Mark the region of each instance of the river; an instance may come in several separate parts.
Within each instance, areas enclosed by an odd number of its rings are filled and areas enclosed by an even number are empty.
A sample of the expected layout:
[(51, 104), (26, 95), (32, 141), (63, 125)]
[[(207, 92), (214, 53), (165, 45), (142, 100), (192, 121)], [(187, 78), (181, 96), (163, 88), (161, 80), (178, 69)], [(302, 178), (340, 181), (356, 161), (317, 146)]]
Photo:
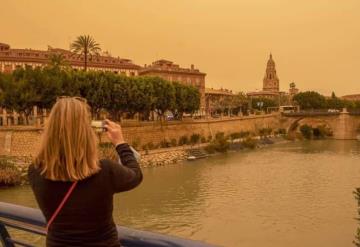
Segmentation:
[[(260, 247), (317, 247), (321, 246), (334, 247), (352, 246), (357, 226), (357, 203), (353, 194), (354, 189), (360, 186), (360, 142), (350, 141), (305, 141), (291, 143), (279, 144), (251, 151), (231, 152), (200, 160), (161, 167), (144, 169), (144, 181), (137, 189), (115, 196), (114, 218), (117, 223), (126, 226), (199, 240), (223, 246)], [(29, 187), (24, 186), (0, 190), (1, 201), (36, 207), (36, 203)]]

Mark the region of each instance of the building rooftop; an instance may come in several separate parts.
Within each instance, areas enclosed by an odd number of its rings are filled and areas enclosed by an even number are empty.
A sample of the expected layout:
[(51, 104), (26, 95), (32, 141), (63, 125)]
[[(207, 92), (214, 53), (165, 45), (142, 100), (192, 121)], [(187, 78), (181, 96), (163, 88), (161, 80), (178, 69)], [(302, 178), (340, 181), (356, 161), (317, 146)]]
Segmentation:
[[(62, 54), (65, 60), (70, 61), (71, 65), (78, 66), (83, 66), (84, 56), (82, 55), (76, 54), (68, 50), (63, 49), (59, 48), (54, 48), (49, 45), (47, 50), (20, 49), (9, 49), (5, 50), (0, 48), (0, 61), (18, 62), (41, 63), (45, 63), (49, 62), (50, 56), (54, 54)], [(99, 55), (89, 56), (88, 66), (91, 67), (119, 68), (136, 69), (140, 69), (141, 67), (133, 63), (130, 59), (126, 59), (118, 57), (107, 56)], [(1, 42), (0, 45), (1, 48)]]
[(163, 59), (162, 59), (154, 61), (151, 65), (144, 65), (144, 66), (139, 73), (141, 74), (145, 74), (151, 72), (175, 73), (183, 73), (201, 75), (205, 75), (207, 74), (200, 72), (197, 68), (196, 70), (193, 64), (188, 68), (182, 68), (177, 64), (171, 61)]
[(222, 89), (205, 88), (205, 94), (222, 95), (233, 95), (235, 94), (231, 91), (233, 90), (224, 89), (220, 88)]

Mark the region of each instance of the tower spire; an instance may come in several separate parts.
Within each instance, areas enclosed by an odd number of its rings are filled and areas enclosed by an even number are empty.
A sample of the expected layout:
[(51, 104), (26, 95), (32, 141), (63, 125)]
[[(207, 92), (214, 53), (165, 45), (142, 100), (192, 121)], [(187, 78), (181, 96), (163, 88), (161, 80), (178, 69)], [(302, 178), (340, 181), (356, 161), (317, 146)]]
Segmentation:
[(275, 63), (272, 57), (272, 53), (270, 51), (270, 56), (268, 61), (267, 63), (266, 72), (263, 81), (263, 91), (279, 92), (279, 80), (276, 71), (275, 67)]

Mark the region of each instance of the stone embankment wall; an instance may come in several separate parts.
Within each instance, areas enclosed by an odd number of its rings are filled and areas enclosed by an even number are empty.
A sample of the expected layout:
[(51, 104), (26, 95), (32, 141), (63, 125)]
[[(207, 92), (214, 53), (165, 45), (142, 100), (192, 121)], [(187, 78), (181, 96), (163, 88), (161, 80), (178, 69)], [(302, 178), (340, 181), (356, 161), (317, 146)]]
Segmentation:
[[(205, 137), (212, 136), (219, 132), (223, 132), (226, 134), (243, 131), (248, 131), (255, 132), (261, 128), (271, 128), (275, 129), (279, 128), (279, 115), (275, 114), (271, 115), (267, 115), (251, 116), (239, 118), (219, 119), (208, 121), (204, 120), (175, 122), (168, 122), (162, 125), (158, 123), (147, 123), (141, 122), (132, 124), (128, 123), (123, 126), (124, 137), (130, 144), (136, 142), (140, 147), (151, 142), (157, 144), (164, 140), (178, 139), (182, 136), (190, 136), (195, 133)], [(0, 155), (19, 156), (34, 156), (40, 144), (40, 137), (42, 132), (42, 128), (26, 127), (17, 126), (15, 127), (0, 127)], [(106, 133), (101, 136), (101, 142), (107, 142)]]

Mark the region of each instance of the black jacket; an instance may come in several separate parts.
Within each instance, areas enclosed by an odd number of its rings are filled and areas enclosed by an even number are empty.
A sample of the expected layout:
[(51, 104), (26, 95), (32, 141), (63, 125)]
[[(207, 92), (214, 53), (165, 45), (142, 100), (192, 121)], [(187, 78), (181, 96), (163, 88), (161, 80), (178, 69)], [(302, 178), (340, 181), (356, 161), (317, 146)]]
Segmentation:
[[(113, 207), (113, 194), (119, 192), (130, 190), (134, 188), (140, 184), (142, 180), (142, 173), (138, 163), (135, 158), (133, 153), (127, 144), (120, 144), (116, 148), (123, 165), (113, 161), (107, 160), (100, 160), (101, 170), (92, 176), (78, 182), (76, 187), (51, 225), (48, 232), (47, 239), (47, 246), (120, 246), (115, 224), (112, 217)], [(52, 181), (43, 177), (38, 170), (31, 165), (28, 172), (29, 180), (38, 204), (46, 219), (49, 220), (73, 182)]]

